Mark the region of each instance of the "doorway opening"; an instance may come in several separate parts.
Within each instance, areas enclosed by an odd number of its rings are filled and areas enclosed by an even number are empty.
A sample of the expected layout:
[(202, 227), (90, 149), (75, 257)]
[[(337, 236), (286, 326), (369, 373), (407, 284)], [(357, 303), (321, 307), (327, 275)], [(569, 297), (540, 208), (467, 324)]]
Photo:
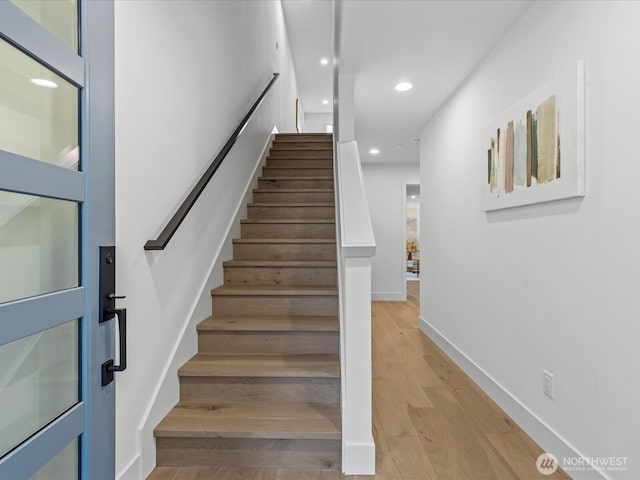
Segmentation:
[(405, 217), (406, 221), (405, 232), (405, 249), (403, 262), (407, 281), (419, 281), (420, 277), (420, 184), (407, 184), (405, 187)]

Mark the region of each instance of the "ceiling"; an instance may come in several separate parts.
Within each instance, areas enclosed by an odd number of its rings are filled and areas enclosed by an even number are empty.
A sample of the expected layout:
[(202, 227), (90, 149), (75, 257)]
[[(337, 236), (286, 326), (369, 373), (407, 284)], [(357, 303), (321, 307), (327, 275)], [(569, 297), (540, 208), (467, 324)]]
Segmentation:
[[(529, 6), (533, 0), (434, 1), (430, 0), (343, 0), (340, 54), (340, 74), (354, 76), (355, 132), (363, 162), (419, 163), (419, 144), (415, 142), (422, 128)], [(300, 95), (306, 112), (329, 112), (331, 104), (323, 107), (319, 100), (331, 94), (332, 74), (328, 68), (320, 66), (319, 57), (326, 56), (331, 59), (332, 46), (332, 2), (328, 0), (284, 0), (283, 5), (292, 48)], [(393, 88), (400, 80), (413, 83), (413, 89), (399, 94)], [(369, 150), (375, 147), (381, 151), (376, 155), (369, 154)]]
[[(332, 113), (333, 57), (333, 12), (331, 0), (282, 0), (283, 10), (292, 50), (292, 54), (297, 77), (298, 93), (306, 113)], [(321, 58), (326, 58), (330, 61), (324, 67), (320, 62)], [(323, 105), (322, 100), (328, 100), (328, 105)]]
[(419, 198), (420, 194), (420, 185), (411, 184), (407, 184), (409, 185), (406, 185), (406, 194), (409, 199), (413, 196)]

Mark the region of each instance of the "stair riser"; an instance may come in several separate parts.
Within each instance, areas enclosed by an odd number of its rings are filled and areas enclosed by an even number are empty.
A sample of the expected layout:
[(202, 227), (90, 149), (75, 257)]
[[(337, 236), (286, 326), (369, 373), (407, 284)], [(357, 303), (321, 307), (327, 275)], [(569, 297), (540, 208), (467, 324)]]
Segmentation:
[(301, 178), (292, 178), (266, 179), (260, 178), (258, 181), (259, 188), (268, 189), (333, 189), (333, 179)]
[(330, 144), (333, 142), (333, 138), (331, 134), (323, 135), (297, 134), (278, 134), (275, 139), (273, 143), (288, 142), (309, 143), (320, 142), (324, 142)]
[(224, 268), (225, 285), (336, 285), (337, 279), (337, 272), (335, 267), (240, 267), (233, 266)]
[(336, 237), (335, 226), (333, 223), (323, 224), (298, 223), (290, 224), (270, 223), (266, 224), (249, 224), (241, 224), (241, 232), (242, 238), (251, 239), (267, 238), (272, 239), (333, 239)]
[(212, 306), (213, 314), (228, 315), (338, 315), (338, 302), (336, 296), (258, 296), (248, 295), (238, 296), (214, 295), (212, 299)]
[(261, 259), (268, 260), (336, 260), (336, 248), (335, 244), (233, 244), (233, 251), (234, 258), (240, 260), (257, 260)]
[(158, 437), (156, 441), (157, 453), (157, 466), (210, 466), (233, 467), (312, 468), (339, 468), (341, 464), (341, 440), (298, 440), (264, 439), (179, 438)]
[(278, 167), (263, 167), (263, 177), (314, 177), (333, 176), (333, 168), (304, 168), (286, 167), (282, 168)]
[(331, 206), (313, 207), (309, 206), (301, 207), (264, 207), (248, 206), (247, 210), (249, 219), (328, 219), (333, 220), (335, 217), (335, 207)]
[(253, 196), (253, 202), (256, 203), (332, 203), (336, 200), (333, 192), (266, 192), (254, 191)]
[(312, 142), (311, 144), (300, 142), (284, 142), (276, 140), (273, 144), (271, 151), (286, 150), (311, 150), (332, 151), (333, 147), (333, 143), (329, 141), (321, 142)]
[(307, 141), (301, 141), (297, 139), (293, 138), (275, 140), (272, 146), (276, 149), (284, 149), (288, 146), (291, 146), (291, 149), (302, 149), (306, 147), (315, 148), (325, 149), (329, 150), (333, 149), (333, 142), (325, 139), (311, 139)]
[(338, 404), (340, 397), (340, 378), (257, 378), (223, 377), (184, 377), (180, 377), (180, 400), (207, 401), (230, 401), (299, 402)]
[(198, 339), (199, 353), (272, 353), (295, 354), (337, 354), (339, 347), (339, 337), (337, 332), (220, 332), (199, 332)]
[(266, 164), (267, 167), (294, 167), (299, 166), (309, 167), (332, 168), (333, 166), (333, 160), (329, 158), (330, 159), (308, 159), (274, 158), (268, 158)]
[(332, 150), (308, 150), (280, 149), (277, 150), (271, 149), (270, 153), (269, 158), (282, 158), (305, 159), (314, 159), (319, 158), (323, 159), (327, 158), (331, 159), (333, 158), (333, 154)]

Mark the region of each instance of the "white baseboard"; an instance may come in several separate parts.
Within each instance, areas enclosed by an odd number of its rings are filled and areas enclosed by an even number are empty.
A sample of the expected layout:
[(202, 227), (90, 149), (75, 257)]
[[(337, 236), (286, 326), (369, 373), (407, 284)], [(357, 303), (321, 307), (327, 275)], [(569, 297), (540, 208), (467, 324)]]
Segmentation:
[(372, 301), (406, 301), (405, 295), (401, 292), (372, 292)]
[[(555, 432), (517, 399), (513, 396), (472, 360), (468, 357), (420, 315), (419, 320), (419, 329), (436, 344), (447, 355), (494, 401), (546, 452), (553, 454), (562, 463), (562, 458), (584, 457), (577, 450)], [(566, 472), (573, 478), (581, 480), (611, 480), (604, 472), (594, 470), (575, 472)]]
[(141, 466), (141, 454), (137, 454), (133, 459), (117, 476), (117, 480), (139, 480), (141, 477), (140, 464)]
[(344, 446), (342, 470), (345, 475), (375, 475), (375, 444), (372, 437), (370, 442), (360, 443), (347, 442)]

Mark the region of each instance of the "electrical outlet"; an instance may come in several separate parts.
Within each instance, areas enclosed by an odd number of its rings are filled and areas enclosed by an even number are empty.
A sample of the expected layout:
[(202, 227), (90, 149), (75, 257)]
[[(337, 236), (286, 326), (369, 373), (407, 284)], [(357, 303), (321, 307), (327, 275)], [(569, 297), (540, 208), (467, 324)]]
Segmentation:
[(548, 396), (548, 397), (553, 398), (553, 381), (554, 375), (546, 370), (543, 370), (543, 393)]

